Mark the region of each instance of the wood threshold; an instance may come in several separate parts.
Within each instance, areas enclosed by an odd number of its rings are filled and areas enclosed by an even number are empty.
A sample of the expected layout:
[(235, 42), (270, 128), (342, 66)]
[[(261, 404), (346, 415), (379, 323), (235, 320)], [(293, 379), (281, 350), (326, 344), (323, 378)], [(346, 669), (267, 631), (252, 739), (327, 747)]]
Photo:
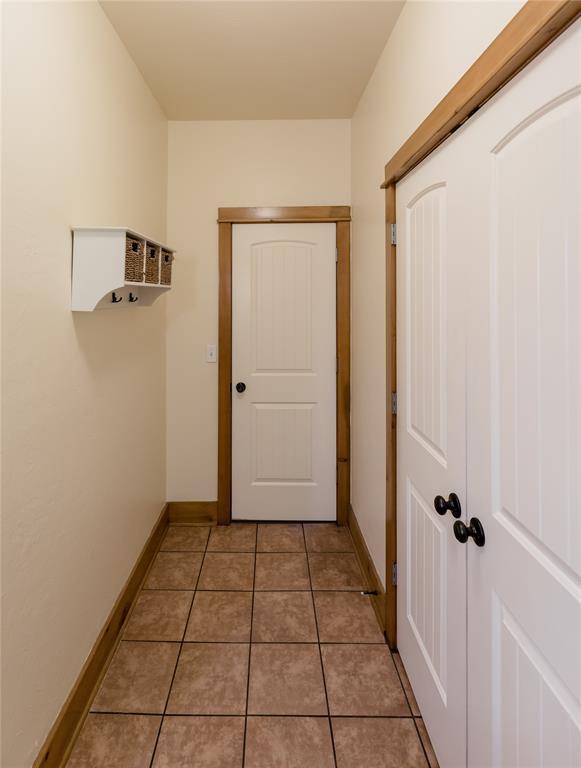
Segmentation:
[(348, 525), (355, 547), (355, 552), (368, 586), (368, 591), (376, 593), (371, 598), (372, 605), (379, 624), (384, 634), (386, 629), (385, 600), (385, 592), (379, 575), (375, 567), (361, 531), (356, 515), (351, 505), (349, 505)]
[[(390, 224), (396, 224), (396, 182), (400, 180), (432, 152), (529, 63), (581, 15), (581, 0), (529, 0), (520, 10), (415, 131), (385, 165), (382, 188), (386, 190), (386, 207), (387, 243), (390, 244)], [(388, 413), (386, 437), (387, 458), (386, 463), (387, 491), (386, 496), (386, 562), (388, 571), (386, 581), (386, 636), (391, 649), (397, 648), (397, 587), (391, 585), (391, 567), (397, 560), (397, 485), (396, 481), (397, 461), (397, 417)], [(386, 273), (387, 281), (386, 306), (387, 338), (387, 385), (393, 393), (397, 391), (396, 348), (396, 245), (387, 247)]]
[(100, 633), (34, 763), (32, 768), (59, 768), (65, 764), (85, 718), (97, 689), (120, 640), (122, 628), (144, 580), (149, 567), (160, 546), (169, 522), (169, 511), (166, 503), (140, 554), (134, 567)]
[(573, 22), (581, 13), (581, 0), (529, 0), (455, 85), (386, 164), (383, 188), (400, 180), (457, 129)]
[(350, 206), (296, 206), (294, 207), (252, 207), (218, 208), (218, 223), (296, 223), (315, 222), (331, 223), (351, 220)]
[(231, 384), (232, 378), (232, 224), (237, 223), (336, 223), (337, 267), (336, 299), (337, 303), (337, 356), (338, 360), (337, 383), (337, 493), (336, 512), (338, 525), (347, 525), (350, 499), (350, 241), (351, 210), (349, 206), (302, 206), (292, 207), (218, 208), (219, 243), (219, 337), (218, 430), (218, 483), (217, 524), (222, 525), (231, 523), (232, 421)]

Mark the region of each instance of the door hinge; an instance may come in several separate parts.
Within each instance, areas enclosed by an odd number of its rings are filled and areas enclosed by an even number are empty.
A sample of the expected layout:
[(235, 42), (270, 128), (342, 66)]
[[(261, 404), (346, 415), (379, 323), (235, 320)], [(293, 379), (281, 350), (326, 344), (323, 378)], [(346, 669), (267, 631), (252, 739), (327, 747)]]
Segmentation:
[(393, 562), (392, 565), (391, 582), (392, 586), (397, 586), (397, 562)]
[(397, 415), (397, 392), (392, 392), (391, 395), (391, 411), (392, 415)]
[(390, 242), (389, 244), (393, 246), (397, 245), (397, 226), (394, 222), (393, 224), (389, 224), (389, 236)]
[(335, 253), (336, 257), (336, 262), (337, 264), (339, 259), (338, 256), (338, 247), (336, 247), (336, 255)]

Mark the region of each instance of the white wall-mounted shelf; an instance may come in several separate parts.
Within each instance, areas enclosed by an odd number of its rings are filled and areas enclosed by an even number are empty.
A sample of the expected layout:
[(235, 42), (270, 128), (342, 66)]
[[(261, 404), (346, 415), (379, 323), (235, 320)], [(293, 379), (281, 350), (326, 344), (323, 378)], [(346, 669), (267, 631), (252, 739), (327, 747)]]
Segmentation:
[(98, 309), (117, 309), (124, 307), (149, 306), (161, 295), (172, 288), (172, 268), (175, 252), (170, 248), (129, 228), (101, 227), (97, 228), (73, 228), (72, 311), (92, 311)]

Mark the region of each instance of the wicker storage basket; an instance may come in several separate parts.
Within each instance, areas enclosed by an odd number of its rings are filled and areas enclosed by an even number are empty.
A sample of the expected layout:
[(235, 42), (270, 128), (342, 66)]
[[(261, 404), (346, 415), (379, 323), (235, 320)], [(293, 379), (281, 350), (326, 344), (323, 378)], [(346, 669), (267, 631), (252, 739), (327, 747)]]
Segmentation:
[(149, 242), (146, 244), (145, 283), (159, 283), (160, 248), (161, 247)]
[(125, 259), (125, 280), (129, 282), (143, 282), (144, 274), (144, 242), (128, 234), (126, 236)]
[(171, 285), (172, 268), (173, 256), (172, 252), (162, 249), (161, 256), (161, 272), (160, 283), (163, 285)]

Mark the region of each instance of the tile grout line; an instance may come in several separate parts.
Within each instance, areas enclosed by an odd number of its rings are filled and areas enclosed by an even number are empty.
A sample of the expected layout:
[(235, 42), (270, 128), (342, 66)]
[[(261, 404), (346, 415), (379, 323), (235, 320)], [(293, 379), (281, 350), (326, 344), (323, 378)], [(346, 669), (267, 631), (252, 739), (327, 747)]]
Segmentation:
[[(176, 717), (185, 718), (225, 718), (242, 719), (246, 716), (242, 714), (220, 713), (203, 713), (180, 712), (166, 714), (165, 719)], [(342, 714), (334, 717), (341, 720), (354, 719), (395, 720), (422, 720), (421, 716), (414, 718), (409, 715), (350, 715)], [(158, 712), (135, 712), (125, 711), (108, 710), (104, 711), (94, 711), (90, 713), (96, 716), (126, 716), (161, 717), (162, 715)], [(312, 714), (306, 715), (271, 713), (255, 713), (248, 716), (255, 718), (269, 718), (273, 717), (282, 718), (295, 718), (300, 717), (319, 719), (329, 719), (329, 714), (319, 715)], [(306, 645), (316, 645), (316, 643), (303, 643)]]
[(163, 713), (162, 713), (154, 747), (148, 768), (153, 768), (155, 758), (161, 732), (166, 715), (169, 702), (179, 662), (184, 644), (184, 640), (192, 611), (197, 588), (199, 583), (210, 537), (211, 531), (209, 531), (206, 541), (206, 546), (202, 555), (202, 559), (196, 580), (188, 613), (184, 627), (176, 660), (173, 673), (167, 695)]
[[(316, 591), (341, 594), (361, 592), (359, 589), (336, 589), (314, 590), (310, 566), (309, 551), (307, 547), (305, 528), (301, 522), (301, 528), (304, 550), (300, 552), (276, 551), (260, 554), (300, 554), (305, 553), (310, 587), (304, 590), (273, 589), (256, 590), (256, 581), (259, 525), (257, 522), (255, 532), (255, 549), (242, 551), (214, 550), (209, 549), (212, 529), (209, 530), (204, 550), (175, 550), (182, 554), (195, 554), (202, 555), (194, 589), (148, 589), (144, 586), (155, 561), (161, 552), (175, 552), (171, 550), (162, 550), (162, 542), (145, 576), (138, 594), (156, 591), (160, 592), (167, 591), (190, 592), (192, 596), (182, 635), (181, 640), (129, 640), (120, 642), (134, 643), (145, 642), (179, 645), (173, 672), (167, 695), (163, 712), (117, 712), (111, 711), (91, 712), (96, 715), (136, 715), (161, 717), (149, 765), (150, 768), (154, 765), (159, 742), (164, 722), (176, 716), (195, 717), (206, 717), (217, 716), (212, 714), (202, 715), (188, 712), (167, 714), (168, 706), (182, 652), (187, 645), (206, 644), (222, 644), (235, 641), (186, 641), (187, 628), (190, 622), (197, 593), (228, 592), (235, 594), (248, 594), (252, 590), (246, 697), (245, 713), (237, 717), (244, 717), (244, 731), (242, 751), (242, 768), (246, 762), (246, 747), (249, 712), (250, 665), (252, 649), (253, 641), (253, 616), (256, 592), (273, 593), (287, 592), (296, 594), (310, 592), (315, 622), (320, 661), (327, 707), (327, 715), (311, 715), (318, 719), (326, 718), (329, 724), (335, 768), (337, 768), (337, 759), (329, 701), (322, 654), (322, 645), (314, 595)], [(207, 553), (240, 554), (254, 554), (252, 589), (215, 590), (200, 590), (199, 586), (206, 555)], [(432, 768), (417, 722), (422, 716), (415, 717), (398, 668), (394, 660), (394, 655), (387, 646), (410, 713), (406, 715), (389, 715), (365, 716), (369, 719), (413, 719), (416, 733), (421, 745), (427, 768)], [(380, 642), (334, 642), (329, 645), (348, 645), (383, 646), (388, 644), (383, 638)], [(298, 641), (270, 641), (262, 644), (282, 644), (286, 645), (305, 644)], [(349, 554), (348, 551), (325, 552), (314, 554)], [(359, 718), (359, 715), (343, 715), (344, 719)], [(276, 715), (264, 713), (257, 717), (275, 717)], [(280, 717), (296, 717), (296, 715), (283, 715)], [(217, 717), (233, 717), (225, 714)]]
[(242, 752), (242, 768), (245, 768), (246, 758), (246, 749), (248, 722), (248, 710), (250, 682), (250, 669), (252, 645), (253, 621), (255, 593), (256, 579), (256, 568), (258, 544), (258, 534), (259, 526), (257, 522), (255, 537), (254, 561), (251, 610), (250, 625), (250, 632), (248, 650), (247, 684), (246, 693), (245, 713), (244, 718), (244, 728)]
[[(244, 641), (234, 640), (184, 640), (182, 644), (187, 645), (205, 644), (203, 645), (232, 645), (249, 644)], [(362, 645), (367, 647), (376, 646), (382, 647), (386, 644), (381, 642), (361, 641), (338, 641), (334, 640), (323, 643), (326, 645)], [(260, 641), (253, 641), (257, 645), (294, 645), (315, 644), (308, 641), (300, 640), (284, 641), (286, 640)], [(126, 644), (149, 643), (177, 645), (181, 645), (183, 641), (157, 640), (147, 640), (140, 639), (136, 640), (126, 640), (120, 641)], [(277, 590), (270, 592), (260, 592), (260, 594), (287, 594), (288, 590)], [(298, 594), (306, 594), (306, 591)], [(420, 719), (421, 715), (416, 716)], [(232, 593), (235, 594), (243, 594), (241, 593)]]
[(309, 579), (311, 600), (313, 609), (317, 638), (317, 645), (319, 652), (319, 656), (324, 687), (326, 704), (328, 715), (327, 715), (330, 732), (331, 742), (333, 754), (333, 761), (335, 768), (337, 768), (337, 761), (336, 752), (330, 708), (326, 682), (322, 653), (317, 615), (310, 568), (309, 553), (307, 546), (306, 537), (304, 529), (304, 525), (302, 525), (303, 535), (305, 546), (306, 557)]

